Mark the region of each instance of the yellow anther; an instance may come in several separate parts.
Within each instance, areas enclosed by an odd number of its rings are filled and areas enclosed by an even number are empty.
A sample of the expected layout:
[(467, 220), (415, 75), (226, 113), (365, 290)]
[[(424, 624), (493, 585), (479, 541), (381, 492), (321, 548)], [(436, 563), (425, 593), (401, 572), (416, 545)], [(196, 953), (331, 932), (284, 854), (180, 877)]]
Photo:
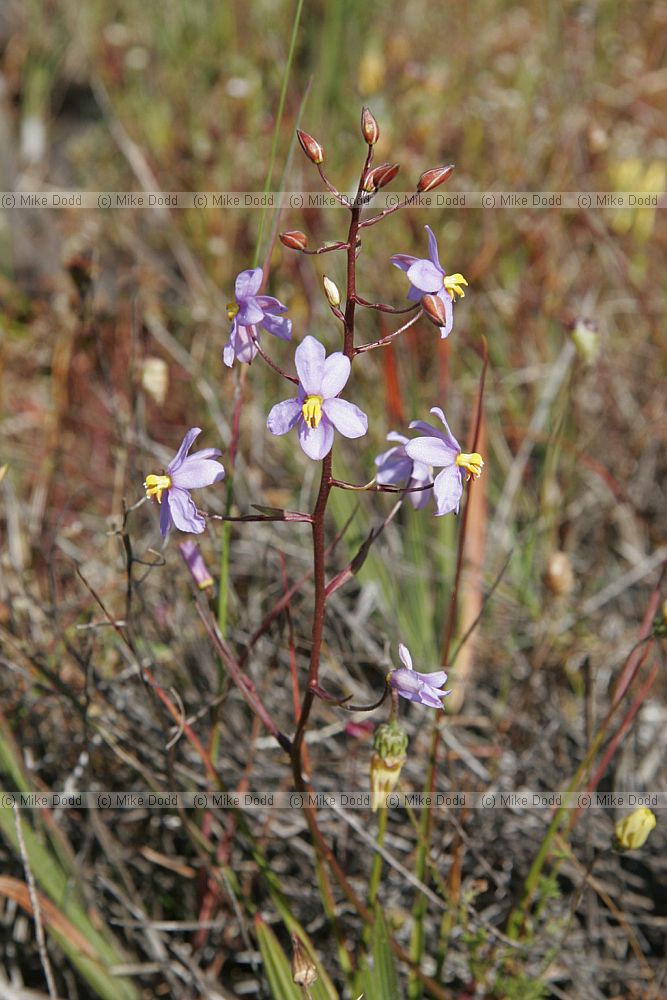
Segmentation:
[(227, 314), (229, 321), (233, 321), (239, 311), (240, 306), (236, 303), (228, 303), (226, 306)]
[(456, 464), (465, 469), (467, 474), (466, 479), (475, 478), (479, 478), (484, 464), (482, 457), (479, 453), (459, 453), (456, 459)]
[(462, 286), (468, 286), (468, 282), (461, 273), (456, 273), (451, 275), (445, 275), (443, 279), (444, 288), (448, 291), (451, 298), (453, 301), (455, 298), (456, 293), (461, 297), (465, 297), (465, 293)]
[(146, 477), (144, 484), (147, 498), (156, 497), (158, 503), (161, 503), (163, 492), (169, 489), (172, 484), (171, 478), (167, 475), (161, 475), (151, 474)]
[(321, 420), (322, 414), (322, 397), (318, 395), (309, 395), (305, 400), (302, 406), (302, 412), (305, 423), (312, 429), (317, 428)]

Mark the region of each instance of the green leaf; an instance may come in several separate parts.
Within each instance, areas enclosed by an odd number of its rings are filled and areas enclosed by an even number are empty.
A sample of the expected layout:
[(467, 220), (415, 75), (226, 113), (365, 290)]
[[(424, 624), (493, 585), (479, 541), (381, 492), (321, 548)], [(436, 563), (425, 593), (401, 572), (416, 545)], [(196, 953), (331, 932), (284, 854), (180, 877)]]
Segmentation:
[(362, 981), (364, 990), (364, 1000), (401, 1000), (395, 966), (385, 919), (382, 911), (378, 906), (376, 913), (372, 939), (372, 967), (367, 964)]

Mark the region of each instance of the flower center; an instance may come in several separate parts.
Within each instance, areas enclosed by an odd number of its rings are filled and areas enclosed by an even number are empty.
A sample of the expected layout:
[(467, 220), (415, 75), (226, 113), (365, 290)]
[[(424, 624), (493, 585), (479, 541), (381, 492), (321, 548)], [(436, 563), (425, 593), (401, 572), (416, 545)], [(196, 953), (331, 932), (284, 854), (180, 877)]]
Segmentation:
[(313, 429), (318, 427), (322, 417), (322, 396), (316, 395), (311, 395), (306, 397), (302, 406), (302, 410), (303, 418), (307, 426)]
[(228, 303), (226, 306), (227, 314), (229, 321), (233, 321), (239, 311), (240, 306), (236, 303)]
[(466, 480), (469, 480), (471, 477), (477, 479), (481, 474), (484, 463), (482, 457), (479, 453), (459, 453), (456, 459), (456, 464), (467, 471)]
[(151, 474), (146, 477), (144, 484), (147, 498), (156, 497), (158, 503), (161, 503), (163, 492), (169, 490), (172, 485), (171, 477), (165, 474), (161, 475)]
[(465, 297), (465, 293), (462, 286), (467, 286), (468, 282), (461, 273), (457, 273), (450, 275), (444, 275), (443, 280), (444, 287), (451, 297), (452, 301), (455, 299), (455, 295), (458, 294), (461, 298)]

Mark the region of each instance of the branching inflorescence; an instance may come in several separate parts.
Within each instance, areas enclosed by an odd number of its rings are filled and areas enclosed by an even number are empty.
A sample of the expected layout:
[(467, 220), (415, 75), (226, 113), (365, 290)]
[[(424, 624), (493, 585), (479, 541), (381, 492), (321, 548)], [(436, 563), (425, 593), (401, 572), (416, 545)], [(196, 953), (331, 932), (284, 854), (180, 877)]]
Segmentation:
[[(465, 454), (449, 428), (442, 409), (436, 406), (430, 410), (442, 423), (445, 430), (420, 420), (410, 423), (414, 438), (392, 430), (387, 436), (394, 446), (376, 458), (376, 477), (360, 487), (334, 479), (331, 471), (335, 432), (352, 441), (366, 435), (369, 418), (355, 403), (341, 397), (352, 375), (353, 363), (367, 352), (390, 344), (423, 316), (437, 326), (443, 339), (450, 336), (454, 326), (454, 305), (468, 283), (461, 273), (448, 274), (441, 264), (436, 237), (427, 225), (428, 257), (397, 253), (389, 259), (408, 278), (407, 307), (368, 301), (357, 293), (357, 267), (361, 230), (376, 225), (403, 206), (399, 203), (374, 215), (361, 218), (374, 193), (394, 180), (399, 168), (394, 162), (371, 166), (380, 128), (370, 111), (363, 108), (361, 127), (367, 151), (354, 199), (340, 193), (324, 172), (324, 146), (301, 129), (296, 133), (304, 153), (316, 167), (325, 187), (351, 215), (346, 239), (309, 249), (306, 233), (293, 229), (280, 235), (283, 246), (303, 254), (345, 253), (347, 260), (347, 286), (344, 298), (332, 280), (324, 278), (324, 292), (332, 314), (342, 327), (342, 350), (327, 356), (324, 346), (312, 335), (302, 336), (294, 354), (295, 376), (272, 360), (259, 340), (262, 329), (285, 341), (294, 335), (285, 304), (261, 292), (266, 277), (261, 268), (241, 270), (235, 282), (235, 301), (227, 307), (232, 331), (223, 352), (224, 365), (249, 364), (259, 356), (284, 379), (297, 386), (295, 394), (271, 407), (266, 426), (272, 435), (284, 435), (293, 430), (306, 457), (321, 464), (320, 487), (311, 514), (275, 511), (226, 520), (292, 520), (310, 524), (312, 535), (314, 600), (309, 671), (291, 739), (279, 732), (255, 694), (248, 700), (251, 681), (243, 681), (242, 667), (235, 663), (231, 650), (218, 633), (216, 643), (242, 692), (291, 758), (295, 787), (306, 789), (302, 753), (303, 741), (315, 697), (334, 701), (322, 688), (319, 677), (327, 598), (336, 580), (326, 582), (325, 517), (332, 488), (395, 493), (408, 499), (417, 510), (435, 501), (436, 516), (457, 513), (466, 482), (480, 475), (484, 463), (479, 453)], [(371, 771), (374, 809), (383, 806), (383, 795), (396, 784), (408, 741), (397, 722), (399, 697), (439, 710), (446, 695), (444, 669), (425, 674), (414, 670), (409, 650), (399, 643), (401, 665), (386, 675), (386, 692), (391, 694), (390, 719), (377, 730)], [(200, 428), (188, 431), (178, 452), (163, 474), (150, 474), (144, 483), (148, 495), (160, 504), (160, 526), (163, 536), (172, 528), (196, 534), (205, 531), (207, 518), (219, 517), (198, 511), (189, 491), (219, 482), (225, 476), (215, 448), (186, 456)], [(410, 314), (395, 330), (366, 345), (355, 342), (355, 319), (357, 307), (396, 317)], [(429, 191), (448, 180), (453, 166), (428, 169), (418, 181), (417, 192)], [(196, 550), (187, 550), (186, 566), (199, 568), (195, 582), (203, 575)], [(340, 700), (340, 710), (353, 708)]]

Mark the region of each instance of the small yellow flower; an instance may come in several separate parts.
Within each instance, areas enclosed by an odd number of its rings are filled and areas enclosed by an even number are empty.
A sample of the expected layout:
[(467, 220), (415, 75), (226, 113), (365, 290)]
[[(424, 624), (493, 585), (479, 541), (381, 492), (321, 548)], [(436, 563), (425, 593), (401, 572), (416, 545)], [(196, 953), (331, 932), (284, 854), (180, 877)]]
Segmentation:
[(651, 831), (655, 828), (657, 821), (653, 812), (648, 807), (640, 807), (630, 814), (626, 816), (616, 824), (612, 845), (616, 851), (621, 852), (638, 849), (645, 843)]

